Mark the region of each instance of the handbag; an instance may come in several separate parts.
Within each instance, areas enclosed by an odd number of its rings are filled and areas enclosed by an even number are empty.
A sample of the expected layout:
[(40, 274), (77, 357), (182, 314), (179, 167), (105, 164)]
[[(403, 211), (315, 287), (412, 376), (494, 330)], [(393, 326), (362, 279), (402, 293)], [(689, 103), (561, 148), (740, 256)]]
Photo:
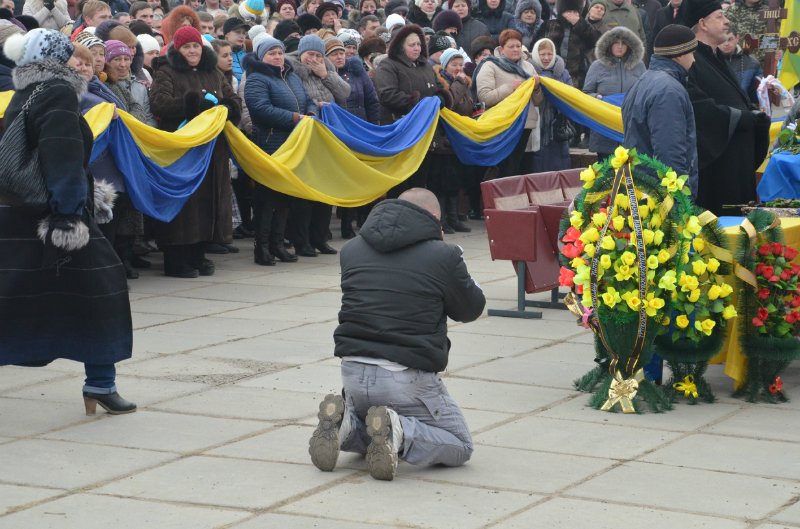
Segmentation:
[(38, 146), (31, 146), (27, 134), (26, 120), (32, 101), (45, 89), (41, 82), (31, 94), (20, 112), (6, 129), (0, 141), (0, 194), (13, 205), (36, 206), (43, 206), (47, 204), (49, 193), (41, 170)]
[(560, 142), (570, 141), (576, 136), (577, 132), (574, 126), (568, 118), (562, 114), (559, 113), (555, 121), (553, 131), (553, 137), (555, 141)]

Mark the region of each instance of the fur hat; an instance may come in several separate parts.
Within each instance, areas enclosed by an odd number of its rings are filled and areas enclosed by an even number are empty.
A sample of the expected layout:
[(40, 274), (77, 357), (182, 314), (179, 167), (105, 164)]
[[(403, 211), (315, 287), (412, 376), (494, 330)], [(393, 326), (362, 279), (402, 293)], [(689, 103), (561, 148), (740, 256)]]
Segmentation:
[(441, 68), (445, 69), (450, 61), (455, 58), (460, 58), (464, 59), (464, 54), (459, 50), (452, 48), (448, 48), (441, 54), (440, 59)]
[(257, 45), (255, 49), (255, 54), (258, 60), (262, 61), (266, 53), (270, 50), (277, 47), (281, 48), (282, 50), (286, 48), (285, 47), (282, 41), (268, 35), (263, 36), (259, 35), (258, 41)]
[(697, 24), (699, 20), (708, 16), (714, 12), (722, 9), (721, 3), (717, 0), (691, 0), (687, 2), (686, 11), (686, 25), (691, 28)]
[(45, 60), (52, 60), (62, 63), (66, 63), (72, 55), (74, 48), (68, 37), (60, 32), (40, 28), (29, 31), (26, 35), (14, 34), (8, 37), (3, 46), (3, 52), (6, 57), (16, 63), (17, 67)]
[(296, 22), (300, 29), (301, 36), (307, 31), (312, 29), (317, 30), (321, 29), (322, 25), (320, 19), (316, 16), (310, 13), (306, 13), (297, 17)]
[(146, 54), (153, 51), (160, 52), (161, 47), (158, 42), (153, 36), (145, 34), (137, 35), (137, 40), (141, 46), (143, 53)]
[(404, 26), (406, 23), (405, 19), (400, 15), (396, 13), (393, 13), (386, 18), (385, 27), (391, 32), (395, 26)]
[(256, 18), (264, 15), (265, 11), (265, 7), (264, 0), (245, 0), (239, 4), (238, 11), (242, 18), (246, 21), (254, 22)]
[(470, 55), (473, 59), (479, 55), (482, 51), (487, 49), (492, 53), (498, 45), (497, 40), (490, 36), (479, 36), (474, 39), (470, 44)]
[(697, 41), (693, 31), (686, 26), (674, 24), (670, 24), (665, 27), (658, 33), (653, 42), (654, 48), (654, 54), (669, 58), (677, 57), (694, 51), (697, 47)]
[(297, 6), (293, 0), (278, 0), (278, 1), (275, 8), (275, 13), (279, 12), (281, 8), (284, 4), (288, 4), (292, 6), (296, 14), (297, 10)]
[(105, 58), (106, 62), (110, 61), (117, 57), (122, 56), (127, 56), (133, 58), (128, 45), (123, 42), (116, 40), (110, 40), (106, 41), (105, 54)]
[(415, 24), (409, 24), (402, 27), (395, 32), (387, 48), (387, 55), (394, 60), (407, 60), (403, 48), (404, 41), (412, 34), (416, 34), (419, 38), (421, 43), (421, 52), (420, 59), (428, 58), (428, 52), (423, 33), (421, 27)]
[(520, 19), (522, 13), (527, 10), (534, 10), (536, 14), (537, 21), (541, 19), (541, 15), (542, 9), (540, 2), (537, 0), (521, 0), (517, 5), (515, 9), (515, 18)]
[(273, 37), (280, 41), (284, 41), (287, 37), (293, 33), (303, 34), (303, 33), (298, 23), (293, 20), (283, 20), (277, 24), (273, 32)]
[(325, 47), (325, 51), (324, 55), (326, 56), (338, 50), (341, 51), (346, 51), (343, 42), (337, 38), (329, 38), (324, 41)]
[(328, 11), (332, 11), (338, 15), (339, 10), (340, 6), (338, 4), (331, 2), (325, 2), (318, 7), (314, 15), (321, 21), (323, 17)]
[(11, 35), (18, 34), (22, 34), (23, 32), (18, 26), (6, 20), (0, 20), (0, 46), (2, 46), (5, 42)]
[(449, 38), (444, 35), (438, 34), (430, 39), (428, 47), (428, 52), (429, 56), (435, 53), (449, 49), (452, 47)]
[(298, 47), (298, 57), (303, 55), (304, 52), (315, 51), (324, 56), (326, 52), (324, 43), (317, 35), (306, 35), (301, 38)]
[(463, 24), (460, 18), (454, 11), (446, 10), (441, 12), (433, 18), (432, 27), (435, 31), (442, 31), (448, 28), (455, 27), (460, 34), (463, 28)]
[(173, 40), (173, 45), (175, 50), (178, 50), (186, 44), (194, 42), (202, 46), (203, 44), (203, 40), (200, 32), (191, 26), (183, 26), (176, 31)]
[(362, 58), (366, 58), (373, 53), (386, 53), (386, 43), (382, 38), (375, 36), (364, 39), (358, 49), (359, 56)]
[(581, 14), (583, 7), (583, 0), (556, 0), (556, 12), (560, 14), (569, 11), (576, 11)]

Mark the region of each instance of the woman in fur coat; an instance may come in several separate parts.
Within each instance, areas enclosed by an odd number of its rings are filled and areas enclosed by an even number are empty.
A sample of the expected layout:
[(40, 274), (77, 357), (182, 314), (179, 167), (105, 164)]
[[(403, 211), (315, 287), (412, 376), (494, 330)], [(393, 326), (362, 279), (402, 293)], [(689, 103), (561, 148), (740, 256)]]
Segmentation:
[(94, 185), (86, 170), (93, 144), (92, 132), (81, 115), (79, 101), (87, 86), (86, 80), (66, 64), (74, 50), (67, 36), (52, 30), (36, 29), (24, 35), (13, 35), (4, 44), (4, 54), (17, 64), (13, 74), (16, 91), (4, 115), (5, 133), (25, 106), (29, 105), (25, 128), (31, 145), (37, 147), (42, 176), (49, 198), (38, 206), (24, 205), (24, 197), (0, 192), (0, 322), (0, 365), (43, 366), (60, 357), (84, 363), (86, 376), (83, 394), (87, 414), (95, 414), (97, 403), (113, 414), (134, 412), (137, 406), (119, 396), (115, 384), (115, 363), (131, 357), (132, 349), (131, 315), (124, 270), (112, 247), (98, 229), (97, 223), (109, 221), (114, 195), (113, 188)]
[[(227, 145), (223, 138), (218, 137), (206, 175), (175, 218), (170, 223), (156, 222), (156, 241), (163, 250), (165, 274), (172, 277), (193, 278), (212, 275), (215, 270), (214, 263), (205, 258), (205, 243), (228, 244), (232, 243), (232, 200)], [(217, 57), (212, 48), (203, 45), (200, 33), (191, 26), (183, 26), (176, 31), (166, 56), (154, 61), (155, 74), (150, 92), (150, 108), (161, 130), (175, 131), (181, 123), (214, 106), (203, 94), (211, 94), (228, 109), (228, 120), (237, 125), (242, 114), (240, 100), (217, 67)]]
[[(584, 92), (599, 99), (607, 95), (626, 93), (645, 72), (646, 68), (643, 62), (644, 52), (644, 44), (634, 32), (623, 26), (619, 26), (611, 29), (600, 37), (595, 48), (595, 54), (597, 59), (589, 68), (583, 88)], [(603, 160), (613, 153), (618, 143), (593, 130), (590, 131), (589, 150), (597, 153), (599, 160)]]

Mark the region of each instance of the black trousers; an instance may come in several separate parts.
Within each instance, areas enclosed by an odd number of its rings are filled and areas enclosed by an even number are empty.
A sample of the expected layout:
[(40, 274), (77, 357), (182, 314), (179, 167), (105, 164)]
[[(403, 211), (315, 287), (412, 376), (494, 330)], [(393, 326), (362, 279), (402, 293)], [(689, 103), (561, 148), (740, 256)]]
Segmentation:
[(522, 163), (528, 141), (531, 133), (531, 129), (524, 129), (517, 144), (511, 153), (499, 166), (499, 177), (515, 176), (520, 174), (524, 174), (522, 167)]
[(251, 212), (255, 209), (253, 204), (255, 192), (252, 180), (243, 170), (239, 169), (237, 180), (232, 180), (232, 186), (239, 210), (243, 227), (247, 229), (252, 229), (253, 218)]
[(289, 197), (257, 183), (253, 193), (253, 201), (254, 215), (253, 222), (255, 234), (255, 244), (260, 245), (268, 245), (271, 250), (279, 244), (283, 244), (288, 214)]
[(292, 203), (289, 211), (288, 234), (296, 250), (308, 246), (317, 247), (327, 243), (332, 213), (332, 206), (323, 203), (295, 198)]

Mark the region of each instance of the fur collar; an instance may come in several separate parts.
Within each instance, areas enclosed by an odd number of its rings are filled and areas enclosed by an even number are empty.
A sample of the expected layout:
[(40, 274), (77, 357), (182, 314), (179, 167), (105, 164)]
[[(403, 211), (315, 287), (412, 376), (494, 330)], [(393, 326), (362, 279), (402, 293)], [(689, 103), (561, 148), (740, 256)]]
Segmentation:
[[(446, 75), (441, 65), (434, 65), (433, 68), (437, 78), (444, 90), (449, 91), (451, 87), (451, 82)], [(466, 77), (462, 82), (465, 84), (468, 89), (471, 87), (472, 82), (470, 78)]]
[(61, 80), (66, 82), (75, 90), (77, 98), (80, 99), (87, 91), (87, 82), (75, 71), (66, 65), (51, 59), (39, 61), (15, 68), (12, 73), (13, 84), (16, 90), (23, 90), (34, 84), (54, 80)]
[(604, 33), (597, 41), (595, 49), (595, 54), (598, 60), (607, 67), (614, 67), (617, 63), (618, 59), (614, 57), (611, 52), (612, 45), (617, 41), (621, 41), (628, 46), (629, 51), (622, 59), (625, 69), (632, 69), (643, 60), (644, 52), (644, 47), (638, 36), (629, 29), (623, 26), (617, 26)]
[[(201, 58), (196, 70), (205, 71), (211, 71), (216, 69), (218, 60), (216, 54), (213, 49), (203, 44)], [(190, 71), (196, 68), (190, 67), (182, 55), (170, 44), (168, 49), (166, 58), (167, 62), (173, 69), (181, 71)]]
[[(313, 73), (310, 68), (301, 62), (300, 59), (292, 54), (285, 56), (285, 63), (291, 64), (293, 70), (301, 79), (305, 84), (313, 77), (320, 80)], [(331, 73), (336, 74), (336, 69), (330, 61), (325, 57), (325, 62), (326, 68), (329, 74)]]
[(421, 54), (418, 61), (426, 62), (428, 55), (427, 46), (426, 46), (423, 32), (419, 25), (413, 24), (409, 24), (404, 26), (396, 32), (389, 44), (387, 51), (388, 57), (395, 60), (410, 64), (411, 62), (406, 56), (403, 50), (403, 45), (406, 38), (413, 33), (417, 34), (422, 44)]

